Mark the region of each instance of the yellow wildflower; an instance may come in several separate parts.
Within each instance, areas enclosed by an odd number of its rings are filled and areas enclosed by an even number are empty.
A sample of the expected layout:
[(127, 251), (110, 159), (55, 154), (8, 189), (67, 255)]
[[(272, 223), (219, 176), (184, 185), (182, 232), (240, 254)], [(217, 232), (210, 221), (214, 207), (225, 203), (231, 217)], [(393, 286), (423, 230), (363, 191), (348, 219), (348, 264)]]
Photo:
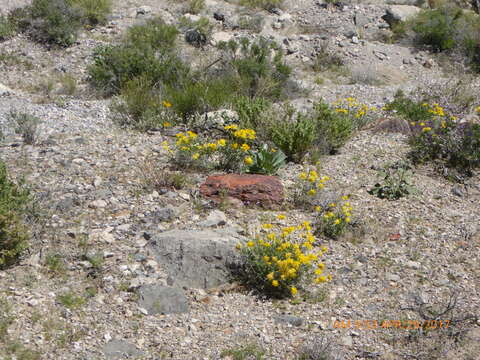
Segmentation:
[(303, 173), (300, 173), (299, 178), (302, 180), (306, 180), (307, 178), (307, 174), (305, 172), (301, 172)]
[(195, 153), (192, 155), (192, 159), (195, 160), (197, 160), (200, 156), (200, 154), (199, 153)]
[(315, 206), (315, 210), (316, 212), (320, 212), (322, 210), (321, 206)]
[(277, 217), (278, 220), (283, 220), (287, 217), (285, 215), (281, 214), (280, 213)]
[(298, 290), (297, 289), (297, 288), (292, 286), (291, 288), (291, 292), (292, 296), (295, 296), (296, 295)]
[(422, 132), (427, 132), (432, 130), (432, 128), (430, 127), (424, 127), (422, 130)]
[(274, 226), (272, 224), (268, 223), (262, 225), (264, 229), (270, 229)]
[(162, 103), (164, 107), (169, 108), (173, 105), (171, 103), (167, 101), (163, 101)]
[(310, 189), (308, 192), (308, 194), (312, 196), (316, 194), (316, 190), (314, 189)]
[(247, 241), (247, 246), (249, 247), (253, 247), (254, 246), (254, 242), (253, 241), (249, 241), (248, 243)]
[(221, 139), (219, 140), (218, 140), (217, 144), (222, 147), (226, 145), (226, 141), (225, 139)]
[(254, 161), (253, 161), (252, 157), (248, 156), (244, 158), (244, 163), (247, 165), (252, 165)]
[(274, 279), (274, 274), (275, 273), (271, 272), (267, 275), (267, 279), (271, 281)]
[(169, 127), (173, 125), (169, 122), (165, 121), (164, 123), (163, 121), (163, 127)]
[(272, 284), (273, 287), (278, 287), (279, 286), (279, 282), (277, 280), (273, 280), (271, 284)]
[(249, 149), (250, 151), (250, 146), (248, 144), (244, 143), (243, 145), (242, 143), (241, 149), (242, 151), (247, 152)]

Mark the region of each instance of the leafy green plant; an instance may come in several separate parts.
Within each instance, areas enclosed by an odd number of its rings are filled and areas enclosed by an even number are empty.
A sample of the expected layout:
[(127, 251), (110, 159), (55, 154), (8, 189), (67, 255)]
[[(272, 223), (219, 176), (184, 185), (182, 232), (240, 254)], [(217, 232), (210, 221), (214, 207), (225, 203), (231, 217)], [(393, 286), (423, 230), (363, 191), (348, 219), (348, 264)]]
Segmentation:
[(38, 125), (42, 122), (38, 117), (22, 112), (12, 111), (7, 114), (7, 119), (12, 127), (15, 133), (21, 135), (23, 139), (24, 143), (32, 145), (37, 141)]
[[(258, 235), (255, 239), (248, 241), (245, 245), (239, 244), (237, 246), (243, 259), (242, 266), (238, 273), (239, 279), (249, 286), (266, 295), (279, 298), (295, 296), (302, 281), (315, 276), (314, 283), (320, 283), (328, 281), (332, 277), (323, 275), (325, 264), (319, 260), (328, 250), (324, 247), (318, 252), (311, 252), (316, 238), (312, 235), (309, 221), (300, 225), (279, 228), (276, 232), (273, 225), (268, 223), (262, 225), (264, 232)], [(284, 214), (278, 217), (285, 218)]]
[(321, 234), (332, 239), (336, 239), (341, 235), (351, 226), (351, 217), (353, 208), (348, 200), (349, 196), (343, 196), (335, 202), (331, 202), (325, 206), (316, 206), (315, 211), (319, 214), (315, 226), (315, 234)]
[(221, 358), (227, 358), (234, 360), (263, 360), (266, 353), (264, 349), (259, 346), (255, 344), (246, 344), (246, 345), (235, 348), (222, 351), (220, 355)]
[(291, 108), (286, 108), (283, 116), (276, 121), (272, 122), (269, 131), (270, 137), (274, 144), (280, 148), (286, 156), (288, 161), (301, 162), (306, 154), (312, 146), (316, 138), (316, 132), (315, 134), (316, 125), (315, 121), (310, 117), (301, 113), (297, 113)]
[(240, 3), (243, 6), (247, 6), (253, 8), (260, 8), (266, 10), (271, 10), (274, 8), (281, 8), (283, 4), (283, 0), (241, 0)]
[(30, 192), (25, 186), (17, 184), (10, 180), (8, 176), (6, 167), (4, 163), (0, 161), (0, 269), (7, 267), (16, 263), (23, 252), (28, 246), (28, 231), (22, 220), (22, 216), (25, 212), (26, 208), (30, 201)]
[(285, 93), (285, 86), (291, 74), (291, 68), (283, 61), (283, 52), (276, 43), (262, 37), (252, 42), (247, 38), (240, 39), (239, 42), (232, 40), (228, 42), (221, 42), (216, 46), (225, 52), (227, 59), (224, 67), (224, 71), (229, 74), (233, 74), (237, 84), (238, 93), (250, 97), (262, 97), (272, 99), (280, 99)]
[(86, 300), (82, 296), (78, 296), (74, 293), (70, 291), (69, 291), (62, 294), (57, 295), (57, 301), (64, 306), (69, 309), (76, 309), (80, 307), (85, 304)]
[[(142, 76), (144, 80), (149, 82), (152, 87), (158, 87), (162, 85), (175, 83), (189, 72), (188, 67), (183, 64), (174, 51), (175, 40), (178, 33), (175, 27), (166, 24), (159, 18), (150, 20), (144, 25), (133, 26), (129, 29), (122, 44), (114, 46), (109, 45), (96, 48), (93, 57), (93, 63), (88, 67), (89, 79), (92, 85), (106, 95), (118, 94), (125, 85), (134, 78)], [(161, 53), (160, 57), (156, 56), (157, 51)]]
[(414, 192), (414, 189), (409, 180), (412, 174), (410, 164), (403, 162), (397, 162), (397, 163), (388, 165), (379, 170), (379, 177), (381, 178), (381, 182), (375, 184), (373, 188), (368, 191), (369, 194), (374, 195), (382, 199), (395, 200), (408, 195)]
[(16, 28), (14, 24), (8, 18), (4, 16), (0, 16), (0, 41), (3, 41), (15, 35), (16, 31)]
[(176, 122), (176, 118), (170, 109), (170, 103), (164, 100), (162, 100), (158, 92), (151, 88), (150, 82), (143, 77), (137, 77), (127, 83), (122, 90), (120, 96), (112, 101), (111, 108), (113, 121), (122, 127), (126, 127), (144, 131), (151, 129), (155, 129), (172, 126)]
[(238, 114), (240, 126), (248, 128), (252, 128), (258, 131), (262, 124), (263, 114), (270, 110), (272, 105), (270, 101), (264, 98), (260, 97), (251, 98), (246, 96), (239, 96), (235, 101), (233, 105), (234, 109)]
[(46, 256), (45, 261), (45, 265), (47, 266), (49, 271), (55, 273), (62, 273), (65, 269), (64, 257), (60, 254), (51, 253)]
[(82, 16), (82, 23), (86, 25), (94, 26), (98, 24), (104, 24), (107, 22), (107, 18), (111, 12), (111, 6), (112, 8), (111, 0), (69, 0), (71, 5), (72, 6), (80, 9)]
[(269, 149), (268, 145), (264, 144), (261, 148), (254, 152), (252, 158), (254, 163), (248, 167), (247, 172), (256, 174), (275, 175), (281, 167), (285, 165), (286, 156), (281, 150)]
[(11, 14), (14, 21), (19, 26), (20, 30), (26, 33), (36, 41), (44, 43), (52, 43), (57, 45), (66, 47), (71, 45), (77, 40), (77, 33), (81, 26), (81, 19), (82, 15), (80, 9), (72, 7), (66, 0), (33, 0), (30, 6)]
[(403, 91), (399, 90), (394, 96), (394, 100), (386, 105), (386, 109), (389, 111), (395, 111), (395, 112), (409, 121), (418, 122), (431, 120), (433, 118), (434, 114), (430, 112), (428, 107), (422, 105), (422, 103), (413, 100), (405, 95)]

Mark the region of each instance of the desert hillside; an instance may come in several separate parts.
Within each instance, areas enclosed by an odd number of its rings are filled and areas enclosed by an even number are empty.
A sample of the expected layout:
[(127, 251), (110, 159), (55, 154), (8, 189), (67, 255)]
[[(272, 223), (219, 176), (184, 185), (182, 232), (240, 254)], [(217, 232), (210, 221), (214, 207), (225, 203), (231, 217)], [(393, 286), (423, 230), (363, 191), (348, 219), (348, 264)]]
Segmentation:
[(480, 359), (480, 21), (478, 0), (300, 0), (0, 0), (0, 360), (225, 359), (229, 360)]

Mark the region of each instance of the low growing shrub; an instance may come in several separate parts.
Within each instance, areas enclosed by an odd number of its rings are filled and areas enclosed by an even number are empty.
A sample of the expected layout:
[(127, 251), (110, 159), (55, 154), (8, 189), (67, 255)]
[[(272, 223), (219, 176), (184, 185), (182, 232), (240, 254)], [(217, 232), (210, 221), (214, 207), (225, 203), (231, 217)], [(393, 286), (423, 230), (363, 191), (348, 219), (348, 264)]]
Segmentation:
[(1, 16), (0, 17), (0, 41), (3, 41), (15, 35), (16, 31), (16, 27), (15, 26), (7, 17)]
[(246, 6), (253, 8), (260, 8), (266, 10), (271, 10), (275, 8), (281, 8), (283, 4), (283, 0), (241, 0), (239, 5)]
[(369, 194), (374, 195), (381, 199), (395, 200), (408, 195), (414, 192), (414, 189), (409, 180), (412, 174), (410, 164), (403, 162), (397, 162), (397, 163), (388, 165), (381, 169), (379, 171), (380, 182), (376, 183), (373, 188), (369, 190)]
[(266, 39), (262, 37), (252, 43), (248, 38), (243, 38), (238, 42), (232, 39), (228, 42), (220, 42), (217, 46), (224, 51), (227, 58), (224, 67), (224, 71), (228, 74), (233, 73), (236, 80), (238, 94), (251, 97), (262, 97), (275, 100), (281, 98), (285, 93), (285, 87), (289, 78), (291, 73), (291, 69), (283, 60), (283, 52), (275, 42)]
[(12, 111), (7, 115), (7, 119), (12, 127), (15, 133), (22, 136), (24, 143), (31, 145), (35, 144), (37, 140), (38, 130), (38, 125), (42, 122), (38, 117), (22, 112)]
[(314, 283), (321, 283), (331, 280), (331, 275), (324, 275), (325, 265), (320, 259), (327, 251), (326, 247), (313, 251), (315, 239), (309, 222), (305, 222), (301, 225), (278, 228), (270, 224), (263, 224), (263, 231), (244, 245), (238, 244), (237, 248), (242, 256), (244, 265), (238, 275), (243, 282), (263, 294), (277, 298), (295, 296), (303, 281), (307, 281), (314, 277)]
[(318, 205), (314, 210), (319, 214), (315, 226), (315, 234), (321, 234), (329, 238), (336, 239), (346, 231), (351, 225), (352, 220), (351, 217), (353, 208), (348, 200), (349, 196), (342, 196), (337, 202), (333, 202), (324, 207)]
[(285, 154), (281, 151), (273, 148), (269, 148), (267, 144), (264, 144), (258, 151), (253, 153), (252, 160), (253, 158), (253, 163), (248, 167), (247, 172), (257, 174), (272, 175), (276, 175), (280, 168), (284, 166), (286, 158)]
[(138, 77), (128, 82), (123, 89), (119, 97), (112, 101), (111, 108), (113, 121), (122, 127), (126, 127), (144, 131), (152, 129), (165, 128), (174, 125), (177, 120), (175, 115), (171, 109), (171, 103), (161, 98), (158, 92), (151, 88), (150, 82), (142, 77)]
[(95, 26), (99, 24), (105, 24), (109, 15), (111, 12), (111, 6), (112, 8), (111, 0), (69, 0), (71, 5), (81, 10), (82, 16), (82, 24), (86, 25)]
[(432, 106), (425, 103), (423, 104), (434, 116), (432, 119), (424, 122), (411, 122), (413, 136), (409, 140), (412, 149), (408, 156), (417, 164), (432, 161), (438, 162), (446, 167), (454, 169), (464, 175), (471, 176), (474, 170), (480, 166), (480, 124), (468, 123), (457, 123), (455, 116), (450, 116), (444, 112), (443, 108), (436, 104)]
[(15, 183), (10, 180), (8, 176), (5, 164), (0, 161), (0, 269), (7, 267), (16, 263), (23, 252), (27, 247), (28, 231), (22, 220), (25, 209), (30, 200), (29, 191), (23, 186)]

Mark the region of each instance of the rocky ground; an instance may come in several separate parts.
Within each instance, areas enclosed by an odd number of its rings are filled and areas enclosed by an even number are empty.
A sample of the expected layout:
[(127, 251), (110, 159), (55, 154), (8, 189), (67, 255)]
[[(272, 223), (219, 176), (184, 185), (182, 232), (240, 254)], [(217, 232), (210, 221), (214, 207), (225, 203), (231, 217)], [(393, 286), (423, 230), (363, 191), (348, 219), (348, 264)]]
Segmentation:
[[(354, 136), (337, 155), (321, 158), (321, 172), (332, 179), (328, 190), (350, 195), (355, 217), (362, 220), (363, 228), (338, 241), (319, 239), (318, 245), (330, 247), (325, 262), (333, 277), (333, 282), (308, 287), (309, 295), (292, 301), (262, 299), (238, 286), (217, 286), (217, 270), (203, 260), (212, 252), (234, 257), (228, 248), (265, 221), (288, 225), (311, 219), (311, 214), (286, 203), (284, 208), (272, 211), (227, 203), (216, 209), (198, 195), (199, 186), (209, 174), (189, 173), (186, 189), (163, 191), (149, 187), (145, 180), (167, 161), (161, 142), (172, 139), (167, 134), (130, 132), (113, 126), (109, 116), (109, 100), (96, 97), (86, 82), (86, 68), (95, 45), (117, 41), (127, 27), (155, 14), (174, 24), (185, 4), (171, 1), (114, 1), (113, 16), (106, 26), (83, 32), (75, 45), (67, 49), (48, 49), (20, 35), (0, 43), (0, 123), (5, 123), (5, 115), (14, 108), (42, 118), (37, 146), (24, 145), (20, 137), (8, 132), (0, 153), (13, 177), (24, 177), (34, 190), (38, 212), (30, 249), (19, 265), (0, 272), (0, 297), (12, 305), (13, 324), (7, 329), (8, 343), (0, 339), (0, 348), (17, 344), (19, 349), (38, 351), (40, 359), (219, 359), (224, 351), (253, 343), (266, 350), (265, 359), (297, 359), (303, 347), (329, 345), (330, 359), (479, 359), (480, 322), (466, 320), (451, 324), (456, 337), (444, 328), (424, 333), (402, 329), (359, 329), (354, 320), (422, 320), (421, 304), (445, 307), (453, 295), (458, 298), (452, 317), (459, 320), (470, 315), (478, 316), (480, 285), (480, 184), (478, 174), (462, 184), (451, 183), (427, 165), (416, 169), (412, 179), (417, 193), (396, 201), (381, 200), (366, 193), (377, 180), (377, 167), (402, 158), (408, 149), (404, 135), (363, 130)], [(383, 106), (398, 89), (431, 88), (449, 79), (440, 57), (406, 46), (381, 42), (389, 27), (381, 17), (389, 5), (381, 1), (351, 3), (330, 7), (317, 0), (290, 1), (278, 14), (243, 9), (230, 2), (208, 0), (202, 14), (215, 23), (214, 39), (250, 34), (250, 30), (235, 29), (239, 14), (261, 15), (264, 21), (259, 35), (270, 36), (284, 46), (297, 83), (308, 92), (292, 102), (302, 108), (322, 97), (329, 102), (352, 95), (368, 105)], [(326, 40), (351, 70), (351, 74), (311, 72), (311, 67), (319, 47)], [(288, 192), (302, 167), (291, 163), (278, 174)], [(207, 56), (210, 48), (194, 49), (182, 43), (186, 57)], [(0, 0), (0, 10), (5, 12), (26, 2)], [(352, 320), (350, 328), (335, 328), (335, 320)], [(71, 92), (63, 79), (68, 73), (77, 84)], [(215, 22), (213, 12), (223, 12), (226, 22)], [(11, 359), (29, 359), (19, 351)], [(175, 260), (177, 254), (184, 261), (182, 269)], [(275, 220), (278, 213), (287, 215), (286, 220)], [(472, 89), (479, 85), (478, 78), (472, 80)]]

